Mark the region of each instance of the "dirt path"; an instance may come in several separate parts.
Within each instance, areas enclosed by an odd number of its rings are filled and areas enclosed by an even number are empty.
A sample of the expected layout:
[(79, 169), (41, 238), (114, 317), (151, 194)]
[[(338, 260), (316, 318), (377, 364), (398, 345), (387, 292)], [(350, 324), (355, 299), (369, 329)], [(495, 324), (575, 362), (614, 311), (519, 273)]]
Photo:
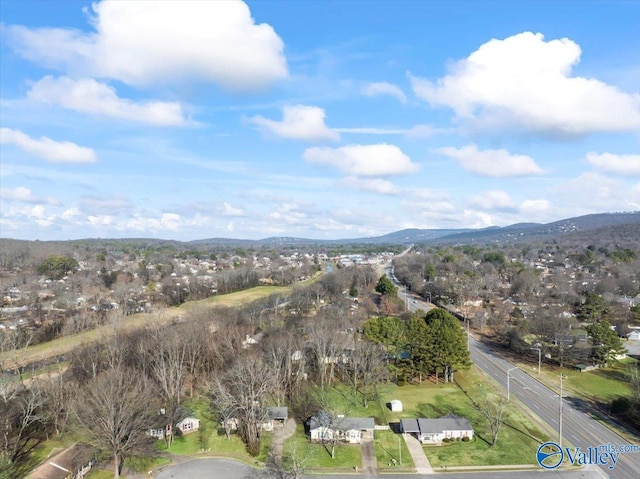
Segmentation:
[(282, 428), (275, 428), (274, 431), (271, 446), (271, 453), (278, 461), (282, 456), (284, 445), (284, 441), (292, 436), (295, 432), (296, 428), (296, 424), (293, 418), (288, 418)]

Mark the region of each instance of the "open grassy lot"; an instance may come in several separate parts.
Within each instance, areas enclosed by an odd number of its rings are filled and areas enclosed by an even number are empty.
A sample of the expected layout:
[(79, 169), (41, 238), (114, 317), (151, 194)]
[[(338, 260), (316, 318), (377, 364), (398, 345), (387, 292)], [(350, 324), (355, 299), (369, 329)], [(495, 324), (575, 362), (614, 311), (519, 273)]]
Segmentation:
[(331, 472), (353, 472), (355, 467), (361, 468), (361, 459), (360, 446), (356, 444), (352, 445), (345, 445), (337, 444), (335, 452), (335, 459), (332, 459), (330, 453), (330, 445), (325, 446), (321, 444), (311, 443), (305, 434), (303, 425), (298, 425), (295, 434), (285, 442), (285, 451), (293, 449), (305, 462), (306, 467), (311, 471), (316, 471), (321, 470), (326, 473)]
[(627, 368), (636, 363), (635, 359), (630, 358), (618, 362), (609, 367), (594, 370), (582, 373), (576, 370), (565, 368), (561, 369), (554, 366), (545, 366), (541, 373), (541, 380), (554, 389), (559, 390), (559, 377), (561, 372), (566, 378), (563, 385), (567, 395), (573, 395), (585, 400), (599, 402), (609, 402), (619, 396), (630, 396), (631, 388), (627, 378)]
[[(375, 437), (374, 446), (378, 469), (384, 472), (398, 472), (411, 471), (415, 470), (414, 464), (405, 442), (401, 435), (397, 434), (390, 430), (386, 431), (382, 430), (380, 431), (375, 431)], [(395, 466), (393, 460), (397, 461)]]

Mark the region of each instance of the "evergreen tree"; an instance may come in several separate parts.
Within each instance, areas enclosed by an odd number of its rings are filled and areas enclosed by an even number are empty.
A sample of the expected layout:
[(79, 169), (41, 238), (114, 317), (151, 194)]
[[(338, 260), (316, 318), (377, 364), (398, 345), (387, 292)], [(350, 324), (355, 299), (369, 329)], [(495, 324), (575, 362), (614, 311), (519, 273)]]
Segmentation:
[(444, 309), (434, 309), (426, 314), (425, 321), (429, 332), (426, 336), (430, 338), (429, 346), (433, 370), (438, 371), (443, 371), (445, 382), (453, 381), (454, 377), (454, 370), (469, 367), (471, 363), (467, 343), (465, 332), (456, 318)]
[(625, 351), (622, 341), (615, 330), (611, 329), (611, 324), (607, 321), (603, 321), (592, 324), (586, 327), (587, 332), (591, 343), (593, 347), (592, 354), (592, 359), (594, 363), (600, 366), (605, 366), (609, 363), (616, 360), (616, 356)]
[(386, 275), (383, 275), (378, 281), (374, 290), (382, 295), (386, 295), (395, 296), (397, 295), (397, 288)]

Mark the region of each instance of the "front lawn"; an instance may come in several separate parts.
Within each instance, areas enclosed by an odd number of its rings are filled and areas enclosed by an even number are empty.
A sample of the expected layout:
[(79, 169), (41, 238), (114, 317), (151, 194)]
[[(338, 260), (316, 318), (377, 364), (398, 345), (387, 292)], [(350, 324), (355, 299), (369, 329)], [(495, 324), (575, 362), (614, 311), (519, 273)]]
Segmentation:
[(378, 469), (387, 472), (414, 471), (415, 469), (413, 461), (402, 435), (396, 434), (390, 430), (375, 431), (375, 437), (374, 446)]
[(311, 442), (304, 432), (304, 427), (297, 424), (296, 433), (285, 442), (285, 451), (295, 450), (297, 455), (302, 459), (306, 467), (312, 471), (322, 470), (322, 472), (341, 472), (354, 471), (356, 467), (361, 470), (361, 453), (359, 444), (348, 445), (338, 444), (335, 451), (335, 459), (332, 459), (330, 454), (331, 446)]
[(272, 437), (272, 433), (262, 433), (260, 453), (257, 457), (252, 457), (247, 453), (245, 445), (237, 434), (232, 434), (229, 439), (224, 435), (210, 412), (210, 407), (208, 398), (200, 396), (186, 401), (185, 406), (191, 409), (200, 420), (200, 430), (175, 438), (172, 446), (168, 449), (164, 440), (157, 441), (156, 445), (157, 451), (166, 451), (180, 455), (194, 455), (199, 453), (214, 456), (223, 456), (237, 459), (250, 464), (266, 461)]
[(475, 431), (475, 440), (470, 442), (457, 441), (439, 446), (425, 446), (425, 451), (433, 467), (480, 465), (503, 465), (536, 464), (535, 456), (538, 446), (550, 438), (534, 422), (532, 418), (513, 403), (508, 406), (506, 418), (503, 423), (496, 446), (490, 446), (491, 435), (485, 420), (473, 401), (481, 398), (494, 386), (480, 373), (473, 367), (471, 370), (458, 373), (456, 380), (459, 386), (458, 391), (450, 391), (445, 395), (436, 395), (431, 398), (429, 403), (420, 403), (417, 409), (427, 417), (436, 417), (446, 414), (456, 414), (470, 419)]

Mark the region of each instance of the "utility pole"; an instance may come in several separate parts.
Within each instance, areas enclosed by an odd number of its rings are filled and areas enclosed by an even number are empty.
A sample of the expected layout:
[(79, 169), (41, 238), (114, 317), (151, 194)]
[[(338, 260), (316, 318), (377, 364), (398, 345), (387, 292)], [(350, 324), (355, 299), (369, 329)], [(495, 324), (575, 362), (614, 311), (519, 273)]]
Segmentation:
[(559, 407), (559, 441), (560, 449), (562, 449), (562, 444), (563, 436), (562, 432), (563, 416), (563, 382), (564, 376), (561, 372), (560, 377), (560, 384)]

